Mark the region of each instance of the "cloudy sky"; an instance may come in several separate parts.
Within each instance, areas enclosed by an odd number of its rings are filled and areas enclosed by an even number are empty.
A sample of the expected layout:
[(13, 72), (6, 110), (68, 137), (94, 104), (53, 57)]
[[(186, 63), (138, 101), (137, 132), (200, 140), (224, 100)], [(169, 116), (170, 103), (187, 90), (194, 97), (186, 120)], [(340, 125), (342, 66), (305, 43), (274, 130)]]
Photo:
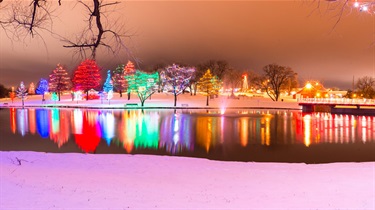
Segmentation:
[[(192, 66), (210, 59), (226, 59), (235, 70), (252, 70), (260, 73), (263, 66), (272, 63), (289, 66), (299, 74), (300, 81), (319, 80), (328, 87), (351, 88), (353, 77), (371, 76), (375, 77), (375, 16), (367, 13), (347, 10), (338, 25), (333, 28), (337, 19), (336, 11), (327, 11), (325, 3), (321, 5), (319, 10), (315, 10), (317, 4), (306, 1), (187, 1), (122, 1), (115, 12), (107, 17), (112, 20), (124, 23), (129, 34), (134, 36), (127, 42), (134, 56), (140, 60), (138, 68), (147, 69), (158, 63), (166, 63), (181, 62)], [(21, 42), (14, 42), (6, 36), (4, 31), (0, 28), (0, 83), (9, 86), (17, 86), (21, 80), (27, 84), (38, 81), (42, 77), (46, 78), (57, 63), (65, 64), (71, 73), (81, 60), (69, 49), (63, 48), (59, 39), (48, 33), (43, 33), (43, 38), (26, 38)], [(73, 37), (83, 23), (84, 8), (73, 1), (63, 1), (63, 5), (56, 9), (53, 30), (64, 37)], [(115, 56), (103, 51), (97, 57), (99, 65), (103, 67), (103, 72), (108, 69), (114, 69), (119, 63), (126, 63), (129, 58), (125, 52)]]

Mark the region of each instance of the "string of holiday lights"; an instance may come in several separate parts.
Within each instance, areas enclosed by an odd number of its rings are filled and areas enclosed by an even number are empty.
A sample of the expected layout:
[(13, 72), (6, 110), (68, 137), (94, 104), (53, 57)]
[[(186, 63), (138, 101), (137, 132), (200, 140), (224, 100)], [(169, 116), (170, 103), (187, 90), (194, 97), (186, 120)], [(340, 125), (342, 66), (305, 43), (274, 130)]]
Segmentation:
[(375, 0), (354, 0), (352, 4), (352, 6), (362, 12), (367, 12), (371, 14), (375, 14)]

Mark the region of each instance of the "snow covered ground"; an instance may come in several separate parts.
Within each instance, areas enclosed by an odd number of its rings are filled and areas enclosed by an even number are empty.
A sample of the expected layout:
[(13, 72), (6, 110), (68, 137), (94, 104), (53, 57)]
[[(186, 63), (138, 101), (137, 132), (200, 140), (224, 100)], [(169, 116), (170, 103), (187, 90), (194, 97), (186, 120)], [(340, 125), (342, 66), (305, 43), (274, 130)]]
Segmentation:
[[(164, 209), (375, 209), (375, 162), (315, 164), (314, 165), (281, 163), (227, 162), (190, 158), (144, 155), (57, 154), (30, 152), (0, 152), (0, 209), (151, 209), (155, 208)], [(297, 102), (287, 98), (282, 102), (272, 102), (268, 99), (253, 97), (237, 99), (228, 99), (226, 97), (210, 100), (210, 107), (258, 107), (299, 109)], [(155, 94), (150, 101), (146, 101), (145, 107), (173, 107), (173, 96), (162, 94)], [(191, 107), (205, 107), (205, 96), (180, 95), (178, 99), (178, 108), (185, 104)], [(124, 107), (124, 103), (139, 102), (134, 94), (130, 102), (123, 98), (115, 97), (107, 107)], [(25, 102), (26, 106), (40, 106), (40, 96), (32, 96)], [(76, 102), (71, 101), (68, 96), (64, 96), (62, 102), (55, 102), (60, 106), (77, 106)], [(1, 106), (20, 106), (19, 98), (13, 104), (7, 98), (0, 100)], [(77, 105), (84, 107), (102, 107), (97, 101), (81, 102)], [(55, 103), (47, 99), (47, 104)]]
[(54, 154), (30, 152), (0, 152), (1, 179), (0, 202), (0, 209), (151, 209), (155, 208), (164, 209), (375, 209), (375, 162), (355, 163), (338, 163), (309, 165), (303, 164), (224, 162), (201, 159), (160, 156), (136, 155), (103, 155), (81, 154)]
[[(196, 96), (192, 96), (188, 93), (178, 95), (176, 108), (220, 108), (218, 109), (231, 107), (234, 108), (242, 108), (246, 107), (257, 108), (281, 108), (302, 109), (298, 105), (297, 101), (289, 96), (287, 97), (282, 97), (283, 101), (273, 102), (271, 99), (263, 97), (254, 97), (251, 95), (245, 97), (241, 96), (237, 99), (230, 99), (226, 96), (222, 95), (217, 98), (211, 99), (209, 101), (209, 106), (206, 106), (206, 96), (198, 94)], [(107, 100), (103, 100), (103, 104), (100, 99), (85, 101), (73, 101), (70, 94), (63, 95), (60, 101), (52, 101), (50, 95), (46, 95), (46, 102), (42, 104), (42, 96), (36, 95), (28, 96), (27, 100), (25, 100), (25, 107), (32, 106), (53, 106), (76, 107), (114, 108), (124, 108), (127, 103), (134, 104), (134, 103), (138, 104), (138, 108), (142, 106), (136, 94), (132, 94), (130, 100), (127, 100), (127, 96), (125, 93), (121, 99), (118, 93), (115, 93), (113, 99), (108, 102)], [(174, 98), (172, 94), (168, 93), (156, 93), (151, 96), (151, 99), (145, 100), (144, 108), (174, 108)], [(0, 99), (0, 106), (7, 107), (13, 106), (18, 107), (22, 106), (21, 100), (17, 98), (13, 102), (8, 98), (6, 99)]]

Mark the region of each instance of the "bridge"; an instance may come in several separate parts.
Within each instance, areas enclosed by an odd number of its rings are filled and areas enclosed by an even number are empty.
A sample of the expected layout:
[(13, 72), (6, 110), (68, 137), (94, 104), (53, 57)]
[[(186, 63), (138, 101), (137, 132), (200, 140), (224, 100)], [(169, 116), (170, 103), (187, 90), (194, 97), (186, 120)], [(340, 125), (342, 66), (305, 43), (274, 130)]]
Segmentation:
[(302, 98), (298, 100), (299, 105), (302, 106), (302, 112), (329, 112), (333, 114), (347, 114), (370, 115), (375, 115), (375, 99), (359, 99), (337, 98)]

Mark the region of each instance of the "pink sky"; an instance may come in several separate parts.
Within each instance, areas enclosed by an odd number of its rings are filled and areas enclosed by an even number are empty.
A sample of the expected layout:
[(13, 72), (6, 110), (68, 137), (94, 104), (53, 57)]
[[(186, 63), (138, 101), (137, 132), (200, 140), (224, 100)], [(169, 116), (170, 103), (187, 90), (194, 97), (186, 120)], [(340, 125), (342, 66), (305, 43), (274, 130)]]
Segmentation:
[[(311, 79), (321, 80), (326, 86), (337, 86), (345, 89), (351, 88), (353, 77), (375, 76), (375, 48), (373, 44), (375, 37), (375, 15), (353, 11), (349, 14), (345, 13), (340, 23), (332, 30), (336, 20), (335, 13), (326, 11), (323, 3), (319, 12), (314, 10), (317, 4), (299, 1), (141, 1), (121, 1), (117, 11), (109, 17), (124, 23), (130, 34), (135, 34), (129, 44), (134, 56), (141, 60), (139, 68), (144, 69), (151, 68), (154, 64), (180, 62), (191, 65), (195, 65), (211, 59), (226, 59), (236, 70), (253, 70), (260, 73), (263, 66), (275, 62), (281, 65), (291, 66), (298, 74), (301, 82)], [(60, 62), (67, 65), (68, 70), (72, 72), (79, 62), (78, 58), (72, 56), (72, 51), (62, 47), (62, 43), (48, 33), (44, 33), (44, 42), (39, 38), (30, 39), (26, 38), (23, 43), (12, 42), (5, 36), (4, 31), (0, 30), (0, 75), (0, 83), (8, 86), (12, 85), (17, 86), (22, 79), (27, 84), (38, 81), (42, 77), (47, 77), (56, 64)], [(66, 0), (54, 13), (59, 18), (54, 21), (53, 29), (61, 35), (68, 37), (74, 37), (82, 23), (81, 18), (85, 11), (81, 6)], [(110, 55), (105, 51), (100, 53), (97, 59), (104, 70), (113, 69), (120, 63), (126, 63), (128, 59), (127, 55), (123, 52), (116, 56)]]

